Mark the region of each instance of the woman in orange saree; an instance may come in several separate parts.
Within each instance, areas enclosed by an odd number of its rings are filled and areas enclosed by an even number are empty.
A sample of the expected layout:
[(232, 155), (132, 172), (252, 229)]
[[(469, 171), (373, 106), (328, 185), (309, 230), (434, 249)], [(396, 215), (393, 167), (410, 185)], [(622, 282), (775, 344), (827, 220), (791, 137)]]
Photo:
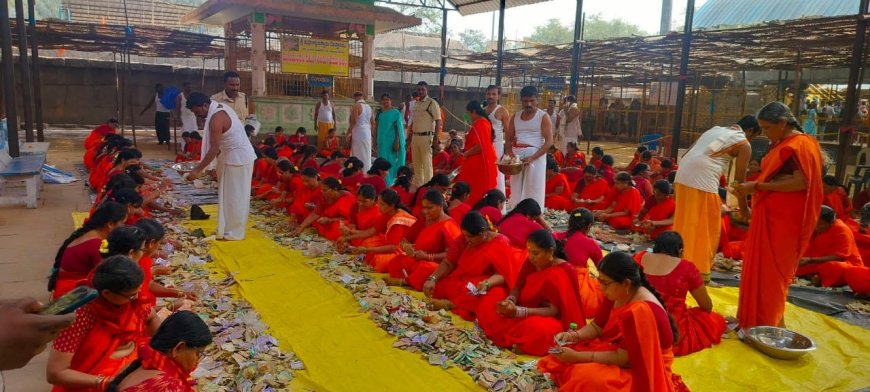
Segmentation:
[(99, 297), (78, 310), (75, 323), (58, 336), (49, 355), (46, 374), (48, 382), (53, 384), (52, 392), (74, 391), (81, 392), (103, 392), (110, 379), (136, 358), (135, 341), (150, 333), (150, 324), (154, 319), (151, 305), (138, 298), (143, 280), (143, 272), (137, 264), (127, 256), (113, 256), (102, 262), (94, 273), (91, 284), (99, 293)]
[[(673, 317), (680, 333), (672, 349), (677, 356), (687, 355), (713, 346), (719, 343), (726, 328), (724, 317), (713, 311), (713, 303), (707, 291), (702, 277), (696, 266), (688, 260), (682, 258), (683, 252), (683, 240), (679, 233), (672, 231), (665, 231), (657, 238), (652, 252), (643, 251), (634, 255), (635, 261), (641, 265), (649, 281), (661, 296), (667, 309)], [(698, 306), (689, 308), (686, 303), (687, 294), (691, 294)]]
[(762, 325), (771, 326), (782, 326), (788, 288), (792, 281), (800, 258), (808, 246), (819, 216), (823, 198), (821, 173), (822, 163), (819, 144), (814, 138), (803, 133), (798, 122), (786, 106), (778, 102), (772, 102), (761, 109), (757, 116), (763, 132), (771, 142), (770, 150), (763, 160), (758, 180), (737, 184), (733, 190), (739, 194), (752, 195), (751, 222), (745, 246), (737, 316), (741, 329)]
[(349, 234), (345, 241), (350, 240), (352, 244), (364, 237), (359, 244), (349, 246), (347, 250), (354, 254), (365, 254), (365, 261), (376, 272), (380, 273), (387, 272), (390, 264), (393, 259), (401, 256), (399, 246), (407, 231), (417, 220), (401, 202), (398, 193), (391, 189), (386, 189), (379, 197), (377, 207), (380, 211), (381, 218), (376, 223), (375, 227)]
[(356, 201), (355, 195), (345, 190), (339, 180), (333, 177), (328, 177), (322, 181), (323, 189), (323, 196), (317, 204), (314, 211), (310, 214), (292, 231), (288, 235), (292, 237), (297, 236), (304, 230), (309, 227), (315, 228), (319, 235), (331, 241), (337, 240), (341, 235), (340, 227), (349, 220), (351, 208)]
[(388, 269), (390, 277), (385, 280), (391, 285), (408, 285), (416, 290), (421, 291), (426, 280), (437, 267), (440, 260), (446, 256), (447, 249), (461, 234), (459, 226), (444, 210), (445, 201), (440, 190), (431, 189), (422, 196), (422, 213), (423, 219), (419, 219), (406, 235), (401, 247), (403, 254), (391, 259)]
[(85, 165), (89, 170), (91, 167), (92, 161), (98, 150), (105, 141), (107, 136), (116, 134), (116, 130), (118, 126), (118, 121), (115, 119), (109, 119), (106, 124), (103, 124), (93, 129), (84, 142), (84, 147), (86, 152), (83, 159)]
[(671, 184), (665, 180), (657, 180), (653, 187), (653, 200), (647, 202), (638, 214), (631, 229), (632, 231), (649, 235), (652, 239), (656, 239), (658, 235), (666, 231), (672, 230), (673, 226), (676, 204), (671, 193)]
[(471, 193), (467, 201), (468, 205), (474, 205), (490, 190), (496, 187), (497, 168), (495, 163), (498, 158), (493, 146), (494, 132), (487, 114), (480, 104), (476, 101), (470, 101), (466, 107), (466, 111), (472, 120), (472, 125), (467, 134), (465, 141), (462, 166), (456, 180), (466, 182), (470, 187)]
[(634, 218), (642, 208), (644, 202), (640, 193), (633, 185), (631, 176), (625, 172), (619, 172), (615, 178), (615, 183), (611, 197), (611, 204), (608, 208), (595, 212), (597, 219), (604, 221), (615, 230), (626, 229), (630, 228)]
[(594, 215), (588, 209), (582, 208), (569, 212), (568, 229), (565, 233), (554, 233), (554, 237), (559, 242), (566, 261), (575, 267), (578, 277), (578, 284), (581, 310), (585, 316), (597, 314), (599, 308), (604, 299), (603, 292), (598, 282), (589, 271), (588, 266), (590, 260), (596, 267), (603, 257), (602, 251), (597, 242), (589, 236), (589, 232), (595, 221)]
[(377, 203), (377, 194), (373, 185), (361, 185), (356, 197), (356, 203), (351, 207), (349, 219), (346, 225), (340, 227), (341, 235), (336, 242), (340, 252), (345, 250), (348, 245), (355, 246), (359, 246), (367, 242), (369, 246), (378, 246), (383, 244), (383, 236), (378, 236), (377, 227), (380, 221), (384, 218)]
[(573, 204), (571, 187), (565, 174), (560, 173), (559, 167), (555, 160), (549, 159), (547, 161), (546, 174), (547, 178), (545, 188), (545, 207), (553, 209), (566, 211), (571, 209)]
[(638, 392), (687, 391), (679, 376), (672, 373), (671, 368), (674, 359), (672, 345), (676, 331), (654, 288), (648, 283), (641, 269), (628, 254), (616, 252), (604, 257), (599, 267), (601, 284), (608, 299), (592, 322), (578, 330), (571, 330), (557, 334), (554, 340), (563, 346), (551, 349), (551, 354), (538, 362), (538, 368), (543, 373), (549, 374), (559, 387), (559, 391), (634, 391)]
[[(542, 229), (530, 234), (527, 242), (529, 257), (523, 266), (516, 283), (504, 300), (498, 301), (499, 296), (495, 292), (482, 301), (478, 310), (478, 323), (488, 337), (498, 346), (513, 349), (529, 355), (544, 356), (552, 344), (553, 336), (560, 331), (568, 329), (572, 324), (585, 325), (585, 316), (581, 310), (577, 272), (570, 263), (556, 257), (556, 241), (549, 231)], [(494, 291), (505, 290), (497, 287)]]
[(288, 208), (288, 212), (290, 217), (290, 221), (298, 224), (305, 220), (312, 212), (323, 197), (320, 177), (316, 170), (312, 168), (307, 168), (301, 172), (301, 176), (302, 186), (295, 189), (293, 197)]
[(471, 212), (464, 217), (461, 226), (463, 236), (457, 239), (439, 265), (427, 279), (422, 291), (430, 300), (433, 309), (448, 309), (467, 320), (474, 320), (480, 303), (490, 296), (497, 296), (492, 302), (497, 302), (504, 298), (509, 288), (513, 286), (522, 262), (511, 256), (513, 253), (508, 239), (497, 233), (485, 217), (478, 212)]
[(572, 198), (574, 208), (586, 208), (592, 211), (605, 209), (609, 205), (609, 201), (607, 197), (611, 189), (607, 181), (600, 177), (596, 168), (590, 165), (583, 168), (583, 178), (576, 184)]

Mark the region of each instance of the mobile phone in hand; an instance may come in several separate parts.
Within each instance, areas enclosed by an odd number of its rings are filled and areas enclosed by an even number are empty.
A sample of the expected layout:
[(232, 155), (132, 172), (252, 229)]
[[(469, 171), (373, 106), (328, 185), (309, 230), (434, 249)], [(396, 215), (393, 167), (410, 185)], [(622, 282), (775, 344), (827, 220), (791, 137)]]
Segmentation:
[(98, 296), (98, 292), (92, 288), (84, 286), (79, 286), (51, 303), (42, 310), (39, 314), (48, 315), (62, 315), (71, 313), (93, 300)]

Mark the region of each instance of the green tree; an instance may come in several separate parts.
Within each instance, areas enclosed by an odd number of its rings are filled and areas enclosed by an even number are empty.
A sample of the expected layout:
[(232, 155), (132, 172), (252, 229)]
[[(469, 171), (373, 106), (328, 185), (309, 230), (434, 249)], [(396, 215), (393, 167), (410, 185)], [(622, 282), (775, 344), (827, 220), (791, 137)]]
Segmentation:
[[(583, 36), (585, 40), (597, 40), (629, 36), (634, 35), (648, 35), (648, 33), (642, 30), (639, 26), (628, 23), (619, 18), (611, 20), (606, 20), (599, 14), (587, 15)], [(558, 19), (549, 19), (545, 24), (536, 26), (532, 34), (524, 40), (544, 44), (558, 44), (571, 43), (574, 35), (574, 27), (571, 25), (562, 25)]]
[(469, 50), (475, 52), (483, 52), (485, 49), (487, 41), (486, 36), (482, 31), (475, 29), (466, 29), (458, 34), (459, 41)]
[(557, 44), (570, 43), (573, 39), (573, 28), (561, 24), (558, 19), (553, 18), (548, 20), (545, 24), (541, 25), (535, 27), (533, 33), (524, 39), (527, 41), (543, 44)]
[[(422, 20), (421, 25), (406, 29), (406, 31), (428, 35), (440, 35), (442, 26), (442, 12), (440, 9), (420, 7), (413, 4), (404, 5), (392, 4), (382, 4), (385, 6), (390, 7), (406, 15), (414, 15)], [(440, 6), (437, 0), (421, 0), (420, 3), (427, 6), (436, 7)]]

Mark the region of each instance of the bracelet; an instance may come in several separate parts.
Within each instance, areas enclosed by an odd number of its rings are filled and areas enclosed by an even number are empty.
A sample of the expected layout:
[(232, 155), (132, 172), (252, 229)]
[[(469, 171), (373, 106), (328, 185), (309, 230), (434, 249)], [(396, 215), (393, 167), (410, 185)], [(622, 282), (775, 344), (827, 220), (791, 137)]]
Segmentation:
[(528, 308), (526, 307), (518, 307), (516, 311), (516, 318), (526, 318), (528, 315)]
[(95, 388), (96, 386), (98, 390), (102, 390), (99, 388), (102, 386), (103, 382), (106, 378), (105, 376), (101, 375), (97, 375), (95, 381)]
[(490, 287), (490, 283), (489, 280), (485, 280), (482, 282), (485, 288), (487, 289)]
[(437, 283), (438, 279), (434, 274), (427, 277), (427, 281), (431, 281), (435, 283)]
[(515, 296), (511, 295), (510, 295), (505, 299), (513, 303), (516, 303), (517, 299)]

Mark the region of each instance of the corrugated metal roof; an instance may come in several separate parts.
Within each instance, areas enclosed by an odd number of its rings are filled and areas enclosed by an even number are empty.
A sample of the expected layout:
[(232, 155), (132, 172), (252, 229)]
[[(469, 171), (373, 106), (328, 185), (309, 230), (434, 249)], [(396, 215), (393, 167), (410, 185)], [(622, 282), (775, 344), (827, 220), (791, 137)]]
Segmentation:
[[(498, 11), (500, 3), (500, 0), (447, 0), (457, 8), (460, 14), (464, 16), (488, 12)], [(506, 8), (511, 8), (525, 5), (529, 5), (549, 1), (551, 0), (506, 0)]]
[(694, 29), (707, 29), (719, 26), (748, 26), (769, 21), (798, 19), (808, 17), (826, 17), (858, 14), (860, 0), (709, 0), (695, 12), (693, 25)]

